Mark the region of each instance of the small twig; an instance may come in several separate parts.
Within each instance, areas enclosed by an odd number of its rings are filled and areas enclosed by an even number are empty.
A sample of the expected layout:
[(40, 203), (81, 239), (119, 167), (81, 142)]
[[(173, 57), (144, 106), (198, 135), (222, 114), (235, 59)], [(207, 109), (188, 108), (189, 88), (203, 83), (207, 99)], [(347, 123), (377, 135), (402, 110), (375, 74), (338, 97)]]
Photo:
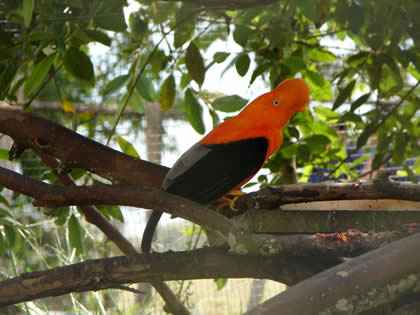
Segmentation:
[(50, 70), (49, 75), (49, 76), (40, 86), (37, 90), (31, 97), (23, 106), (24, 111), (25, 110), (30, 106), (33, 101), (39, 94), (42, 90), (55, 75), (61, 68), (63, 65), (64, 64), (60, 64), (56, 69)]

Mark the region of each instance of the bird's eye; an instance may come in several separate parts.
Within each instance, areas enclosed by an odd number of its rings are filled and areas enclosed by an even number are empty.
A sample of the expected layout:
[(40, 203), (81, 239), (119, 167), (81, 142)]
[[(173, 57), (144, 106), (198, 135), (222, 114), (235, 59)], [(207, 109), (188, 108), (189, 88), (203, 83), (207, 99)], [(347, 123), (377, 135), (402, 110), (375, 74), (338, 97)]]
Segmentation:
[(273, 105), (277, 106), (281, 103), (277, 100), (274, 100), (273, 103)]

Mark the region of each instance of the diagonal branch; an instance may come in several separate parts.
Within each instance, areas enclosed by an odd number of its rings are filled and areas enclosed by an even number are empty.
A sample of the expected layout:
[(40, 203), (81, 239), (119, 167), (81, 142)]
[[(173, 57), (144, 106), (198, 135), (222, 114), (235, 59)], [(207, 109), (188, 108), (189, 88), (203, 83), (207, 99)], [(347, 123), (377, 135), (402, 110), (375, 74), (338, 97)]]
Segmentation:
[[(168, 168), (143, 160), (138, 159), (124, 154), (83, 136), (51, 121), (42, 118), (32, 113), (24, 112), (16, 109), (6, 103), (0, 102), (0, 132), (9, 135), (16, 143), (24, 148), (31, 147), (42, 151), (57, 158), (63, 163), (72, 167), (79, 167), (90, 171), (103, 177), (108, 179), (112, 182), (122, 182), (137, 185), (145, 185), (155, 187), (160, 187), (162, 181), (167, 172)], [(27, 126), (27, 128), (22, 128), (22, 126)]]
[(156, 189), (117, 185), (106, 185), (67, 187), (42, 183), (5, 169), (0, 168), (0, 184), (8, 188), (24, 193), (37, 199), (34, 203), (37, 205), (48, 206), (102, 204), (118, 204), (130, 206), (147, 208), (153, 206), (163, 209), (169, 213), (187, 219), (204, 227), (214, 232), (224, 243), (228, 243), (231, 252), (241, 254), (256, 254), (266, 256), (281, 254), (289, 256), (305, 256), (309, 255), (321, 257), (355, 256), (378, 247), (388, 242), (403, 237), (405, 233), (387, 234), (369, 234), (349, 232), (337, 238), (326, 237), (322, 235), (287, 235), (255, 234), (241, 228), (234, 222), (211, 210), (196, 203), (164, 192)]
[[(333, 265), (333, 264), (315, 260), (293, 259), (277, 256), (267, 259), (263, 257), (254, 255), (229, 255), (225, 249), (217, 248), (205, 248), (191, 251), (143, 254), (128, 257), (124, 256), (89, 260), (79, 263), (43, 271), (22, 274), (21, 276), (0, 282), (0, 306), (8, 305), (44, 297), (61, 295), (73, 292), (81, 292), (119, 287), (124, 284), (128, 284), (140, 282), (154, 282), (161, 281), (218, 278), (235, 278), (252, 277), (270, 279), (288, 284), (294, 284)], [(243, 263), (246, 258), (247, 264)]]
[(325, 271), (294, 286), (282, 293), (272, 298), (246, 313), (246, 315), (284, 314), (358, 314), (370, 310), (408, 294), (419, 294), (420, 290), (419, 282), (420, 276), (420, 253), (418, 249), (420, 241), (420, 232), (416, 234), (375, 250)]

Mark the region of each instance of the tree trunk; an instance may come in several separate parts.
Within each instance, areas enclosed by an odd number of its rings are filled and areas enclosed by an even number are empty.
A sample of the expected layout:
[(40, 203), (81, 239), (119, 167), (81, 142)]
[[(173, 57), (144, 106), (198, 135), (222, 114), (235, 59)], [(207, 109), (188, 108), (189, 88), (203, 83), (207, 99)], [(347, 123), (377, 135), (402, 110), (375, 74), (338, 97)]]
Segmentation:
[[(145, 106), (146, 108), (146, 148), (147, 160), (148, 160), (154, 163), (161, 164), (162, 148), (162, 138), (163, 134), (162, 117), (162, 112), (160, 108), (159, 104), (146, 102)], [(138, 284), (138, 290), (143, 293), (137, 295), (137, 300), (142, 304), (149, 302), (151, 297), (152, 289), (152, 285), (146, 282)], [(151, 213), (151, 212), (147, 211), (146, 216), (146, 223), (149, 218)]]

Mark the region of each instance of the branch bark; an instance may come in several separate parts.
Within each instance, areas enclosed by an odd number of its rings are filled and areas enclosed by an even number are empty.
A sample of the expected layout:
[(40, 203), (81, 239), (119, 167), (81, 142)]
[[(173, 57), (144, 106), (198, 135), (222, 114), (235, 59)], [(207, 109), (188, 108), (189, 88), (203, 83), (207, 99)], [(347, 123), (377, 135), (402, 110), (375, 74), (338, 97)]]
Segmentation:
[[(0, 132), (9, 135), (17, 144), (23, 148), (31, 147), (40, 150), (57, 158), (63, 163), (71, 167), (79, 167), (90, 171), (114, 182), (126, 183), (136, 185), (144, 185), (154, 187), (160, 187), (162, 181), (168, 170), (166, 167), (143, 160), (132, 157), (112, 149), (88, 138), (82, 136), (62, 126), (31, 113), (20, 111), (3, 102), (0, 102)], [(27, 128), (22, 128), (22, 126), (31, 126)]]
[[(43, 271), (22, 274), (18, 277), (0, 282), (0, 307), (44, 297), (61, 295), (73, 292), (95, 291), (110, 288), (118, 288), (122, 285), (140, 282), (152, 282), (172, 280), (181, 280), (215, 278), (236, 278), (251, 277), (271, 279), (289, 284), (296, 283), (332, 265), (331, 263), (327, 264), (323, 261), (296, 259), (290, 259), (278, 256), (274, 256), (269, 259), (260, 256), (252, 255), (245, 256), (228, 254), (227, 249), (217, 248), (206, 248), (192, 251), (143, 254), (128, 257), (126, 256), (89, 260), (79, 263)], [(248, 262), (243, 264), (244, 259)]]
[(418, 294), (420, 290), (419, 282), (420, 276), (420, 253), (418, 249), (420, 241), (420, 232), (416, 234), (375, 250), (325, 271), (290, 288), (284, 292), (272, 298), (245, 314), (254, 315), (275, 314), (279, 312), (283, 314), (357, 314), (377, 307), (411, 293)]
[(411, 183), (392, 181), (385, 176), (382, 176), (372, 181), (364, 182), (332, 183), (304, 184), (297, 184), (285, 185), (278, 187), (273, 187), (267, 186), (256, 192), (241, 196), (235, 204), (235, 207), (242, 211), (253, 209), (275, 209), (285, 204), (320, 201), (345, 200), (378, 199), (394, 199), (401, 200), (420, 201), (420, 185)]
[[(123, 234), (117, 229), (99, 212), (95, 206), (91, 205), (81, 205), (79, 208), (89, 223), (93, 224), (98, 228), (127, 256), (133, 256), (139, 253), (129, 240), (125, 238)], [(189, 315), (190, 313), (166, 283), (157, 281), (152, 281), (151, 283), (155, 289), (160, 295), (165, 302), (168, 310), (176, 315)], [(35, 149), (35, 153), (40, 157), (44, 164), (53, 170), (58, 168), (58, 162), (51, 156), (40, 150)], [(63, 185), (70, 186), (76, 186), (72, 179), (68, 174), (57, 174), (56, 176)]]

